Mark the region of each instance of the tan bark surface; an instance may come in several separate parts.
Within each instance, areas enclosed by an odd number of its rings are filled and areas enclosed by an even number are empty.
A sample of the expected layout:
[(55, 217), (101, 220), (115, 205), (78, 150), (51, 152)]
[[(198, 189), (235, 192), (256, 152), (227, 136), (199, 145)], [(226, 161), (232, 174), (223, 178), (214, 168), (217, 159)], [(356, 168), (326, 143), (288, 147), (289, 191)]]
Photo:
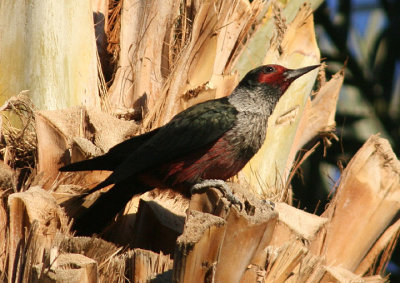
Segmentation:
[[(2, 119), (1, 138), (7, 143), (0, 149), (5, 162), (0, 165), (0, 281), (19, 282), (158, 282), (385, 282), (384, 272), (400, 234), (400, 164), (386, 140), (373, 135), (357, 153), (344, 171), (329, 206), (321, 217), (290, 206), (290, 179), (298, 163), (296, 158), (306, 144), (322, 135), (327, 146), (333, 136), (335, 108), (345, 72), (341, 70), (326, 82), (323, 67), (318, 71), (319, 87), (310, 97), (317, 75), (316, 70), (296, 81), (281, 100), (270, 119), (266, 142), (260, 151), (229, 185), (243, 204), (241, 208), (231, 205), (217, 189), (211, 188), (188, 199), (172, 190), (155, 190), (134, 197), (105, 231), (90, 238), (73, 236), (69, 221), (91, 205), (102, 191), (79, 203), (76, 198), (106, 177), (110, 172), (58, 173), (58, 168), (65, 164), (102, 154), (121, 141), (166, 123), (177, 113), (196, 103), (230, 94), (246, 71), (261, 64), (278, 63), (292, 69), (320, 63), (319, 51), (315, 38), (311, 7), (298, 0), (280, 2), (239, 0), (197, 1), (116, 1), (98, 0), (81, 3), (74, 1), (61, 7), (57, 4), (18, 0), (12, 8), (8, 2), (0, 2), (0, 22), (13, 23), (0, 44), (0, 91), (6, 87), (15, 95), (28, 82), (37, 110), (25, 103), (20, 95), (8, 101), (0, 110), (19, 113), (15, 103), (20, 102), (28, 113), (22, 120), (22, 130), (14, 130)], [(15, 152), (27, 147), (38, 154), (30, 157), (34, 166), (25, 179), (21, 177)], [(79, 103), (79, 107), (54, 111), (40, 110)], [(44, 106), (41, 101), (48, 98), (48, 91), (60, 96)], [(29, 39), (20, 35), (27, 22), (32, 35)], [(44, 16), (26, 20), (28, 14)], [(104, 80), (108, 75), (115, 76), (108, 83)], [(315, 147), (300, 157), (304, 160)], [(24, 58), (26, 45), (31, 47)], [(14, 17), (18, 9), (22, 16)], [(17, 43), (9, 41), (15, 35)], [(67, 59), (60, 64), (60, 56)], [(34, 46), (45, 46), (40, 51)], [(93, 12), (96, 24), (93, 28)]]

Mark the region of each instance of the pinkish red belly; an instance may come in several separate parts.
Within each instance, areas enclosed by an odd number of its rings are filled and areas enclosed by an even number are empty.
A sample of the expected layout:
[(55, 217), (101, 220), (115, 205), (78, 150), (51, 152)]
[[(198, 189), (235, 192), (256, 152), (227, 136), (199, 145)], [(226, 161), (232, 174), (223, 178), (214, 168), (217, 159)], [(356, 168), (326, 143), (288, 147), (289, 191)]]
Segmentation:
[(230, 145), (226, 141), (221, 138), (215, 143), (207, 147), (201, 149), (179, 158), (173, 161), (155, 168), (146, 174), (141, 175), (143, 181), (150, 185), (158, 187), (180, 187), (186, 183), (191, 184), (195, 183), (200, 179), (220, 179), (225, 180), (237, 174), (244, 166), (247, 162), (247, 160), (238, 160)]

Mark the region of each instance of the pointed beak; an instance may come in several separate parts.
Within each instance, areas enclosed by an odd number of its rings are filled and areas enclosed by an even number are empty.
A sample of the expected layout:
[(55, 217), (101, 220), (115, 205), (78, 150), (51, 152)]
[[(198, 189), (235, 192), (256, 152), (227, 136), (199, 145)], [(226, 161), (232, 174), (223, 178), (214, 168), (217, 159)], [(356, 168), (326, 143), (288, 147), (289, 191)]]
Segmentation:
[(318, 65), (314, 65), (302, 68), (296, 69), (289, 69), (284, 72), (285, 79), (291, 81), (292, 81), (309, 72), (314, 69), (319, 67), (320, 65), (319, 63)]

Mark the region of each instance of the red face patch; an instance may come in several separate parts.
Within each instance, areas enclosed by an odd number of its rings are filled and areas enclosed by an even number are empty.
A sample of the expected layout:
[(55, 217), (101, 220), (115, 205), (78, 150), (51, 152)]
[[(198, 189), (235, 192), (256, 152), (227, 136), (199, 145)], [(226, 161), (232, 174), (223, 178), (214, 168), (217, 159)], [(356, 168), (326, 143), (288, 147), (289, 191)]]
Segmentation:
[(274, 84), (283, 82), (285, 78), (283, 74), (287, 69), (285, 67), (278, 65), (268, 65), (263, 68), (262, 68), (258, 76), (258, 83)]
[(285, 67), (278, 65), (266, 65), (261, 70), (257, 78), (258, 82), (261, 83), (270, 85), (274, 87), (278, 87), (283, 91), (285, 91), (289, 86), (291, 82), (291, 81), (286, 80), (284, 73), (287, 69)]

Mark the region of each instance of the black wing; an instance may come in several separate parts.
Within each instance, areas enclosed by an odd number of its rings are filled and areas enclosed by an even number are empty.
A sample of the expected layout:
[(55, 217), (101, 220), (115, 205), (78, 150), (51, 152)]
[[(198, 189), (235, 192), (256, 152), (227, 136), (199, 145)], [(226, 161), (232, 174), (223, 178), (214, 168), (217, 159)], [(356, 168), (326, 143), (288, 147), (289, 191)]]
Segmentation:
[(128, 157), (130, 152), (134, 151), (145, 143), (158, 132), (159, 128), (142, 135), (136, 136), (118, 144), (113, 147), (105, 154), (91, 159), (78, 162), (70, 164), (60, 168), (59, 170), (63, 172), (68, 171), (80, 171), (103, 170), (107, 170), (112, 171), (122, 163), (124, 159)]
[(91, 190), (92, 192), (108, 185), (124, 181), (128, 178), (155, 166), (171, 161), (179, 157), (203, 147), (219, 139), (224, 133), (233, 128), (236, 122), (237, 109), (231, 105), (226, 97), (220, 99), (207, 101), (193, 106), (175, 116), (169, 123), (162, 127), (140, 147), (132, 152), (125, 152), (130, 155), (121, 163), (107, 179)]

